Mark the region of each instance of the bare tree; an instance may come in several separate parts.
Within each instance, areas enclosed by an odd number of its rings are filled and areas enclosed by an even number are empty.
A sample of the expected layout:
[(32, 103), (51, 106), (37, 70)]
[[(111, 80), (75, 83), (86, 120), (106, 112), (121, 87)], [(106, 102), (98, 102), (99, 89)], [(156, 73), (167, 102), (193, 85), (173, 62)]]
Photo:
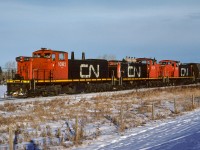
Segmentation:
[(6, 71), (4, 73), (5, 79), (12, 79), (13, 78), (16, 71), (16, 62), (14, 61), (8, 61), (5, 65), (5, 69)]

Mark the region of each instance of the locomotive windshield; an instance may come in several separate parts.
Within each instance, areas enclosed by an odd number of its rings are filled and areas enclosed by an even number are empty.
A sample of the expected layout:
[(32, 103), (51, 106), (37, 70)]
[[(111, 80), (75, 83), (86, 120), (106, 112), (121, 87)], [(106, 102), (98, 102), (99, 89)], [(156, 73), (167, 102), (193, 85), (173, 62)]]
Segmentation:
[(35, 58), (51, 58), (51, 53), (43, 53), (45, 54), (38, 53), (34, 53), (33, 56)]
[(41, 56), (42, 55), (39, 53), (40, 54), (36, 53), (32, 55), (34, 56), (32, 57), (36, 58), (40, 58)]
[(59, 60), (65, 60), (65, 54), (63, 53), (59, 53)]
[(45, 53), (44, 56), (44, 58), (50, 58), (51, 56), (51, 54), (49, 53)]

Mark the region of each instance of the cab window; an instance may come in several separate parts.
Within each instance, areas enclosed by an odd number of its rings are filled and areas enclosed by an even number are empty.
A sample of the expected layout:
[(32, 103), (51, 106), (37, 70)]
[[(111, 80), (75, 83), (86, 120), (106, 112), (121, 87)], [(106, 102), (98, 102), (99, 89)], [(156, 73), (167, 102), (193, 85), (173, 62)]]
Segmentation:
[(56, 57), (55, 54), (52, 54), (52, 59), (54, 62)]
[(50, 56), (50, 53), (45, 53), (44, 56), (46, 58), (50, 58), (51, 54)]
[(32, 57), (36, 58), (40, 58), (41, 56), (41, 54), (39, 52), (38, 54), (36, 53), (32, 55), (34, 56)]
[(65, 60), (65, 56), (64, 53), (59, 53), (59, 60)]

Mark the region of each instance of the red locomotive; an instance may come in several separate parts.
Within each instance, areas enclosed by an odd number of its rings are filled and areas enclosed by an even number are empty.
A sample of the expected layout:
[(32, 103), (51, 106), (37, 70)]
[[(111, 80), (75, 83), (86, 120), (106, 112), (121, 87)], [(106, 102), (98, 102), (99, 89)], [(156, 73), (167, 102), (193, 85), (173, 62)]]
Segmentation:
[(74, 53), (71, 54), (71, 59), (68, 58), (68, 53), (63, 51), (59, 51), (43, 48), (32, 53), (32, 57), (21, 56), (16, 58), (17, 64), (17, 73), (13, 79), (7, 81), (7, 91), (8, 95), (38, 96), (43, 95), (41, 96), (56, 95), (62, 93), (90, 92), (109, 91), (115, 89), (128, 89), (137, 87), (152, 86), (161, 86), (171, 84), (191, 83), (195, 81), (199, 81), (199, 73), (200, 65), (195, 63), (191, 64), (181, 64), (177, 61), (167, 60), (163, 60), (158, 63), (155, 59), (145, 58), (126, 58), (121, 61), (115, 60), (108, 61), (103, 59), (85, 59), (85, 53), (82, 54), (82, 59), (80, 60), (74, 58)]
[(61, 51), (55, 51), (43, 49), (33, 52), (33, 57), (25, 57), (21, 56), (16, 58), (17, 64), (17, 77), (18, 75), (21, 79), (28, 80), (32, 79), (43, 80), (47, 80), (56, 79), (54, 80), (63, 79), (68, 79), (68, 53)]

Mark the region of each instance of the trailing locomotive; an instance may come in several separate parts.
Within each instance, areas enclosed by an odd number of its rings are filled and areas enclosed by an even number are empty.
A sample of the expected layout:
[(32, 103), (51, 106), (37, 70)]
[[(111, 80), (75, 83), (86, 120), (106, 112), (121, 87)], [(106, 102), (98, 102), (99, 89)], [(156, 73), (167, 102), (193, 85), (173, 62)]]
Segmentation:
[(115, 60), (108, 61), (103, 59), (85, 59), (85, 53), (82, 54), (82, 59), (80, 60), (74, 58), (74, 53), (71, 54), (71, 58), (70, 60), (66, 51), (59, 51), (43, 48), (32, 53), (32, 57), (21, 56), (16, 58), (17, 64), (17, 72), (14, 78), (7, 81), (7, 95), (40, 96), (57, 95), (61, 93), (94, 92), (117, 90), (148, 86), (155, 86), (172, 85), (186, 83), (199, 82), (200, 72), (199, 74), (200, 65), (195, 63), (185, 64), (181, 64), (177, 61), (169, 60), (164, 60), (157, 63), (156, 59), (144, 58), (139, 58), (135, 59), (131, 58), (126, 58), (121, 61)]

